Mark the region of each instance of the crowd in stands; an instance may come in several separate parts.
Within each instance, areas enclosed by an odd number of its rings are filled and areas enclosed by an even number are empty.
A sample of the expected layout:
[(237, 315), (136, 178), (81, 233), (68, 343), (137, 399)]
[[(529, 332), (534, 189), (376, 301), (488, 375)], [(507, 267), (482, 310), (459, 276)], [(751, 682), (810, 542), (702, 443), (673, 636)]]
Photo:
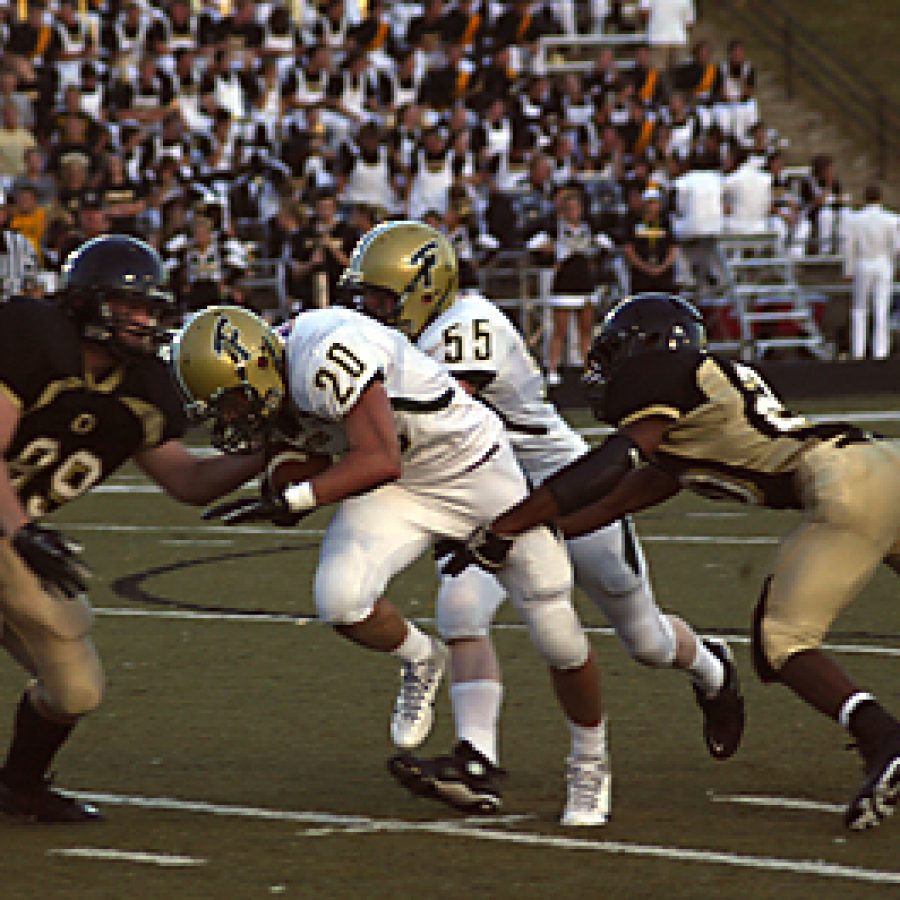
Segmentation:
[[(9, 0), (0, 10), (0, 225), (26, 236), (35, 258), (21, 284), (8, 277), (4, 290), (52, 291), (62, 259), (77, 244), (104, 231), (135, 233), (160, 248), (186, 312), (219, 300), (259, 305), (246, 274), (260, 260), (274, 261), (283, 285), (283, 309), (327, 302), (358, 236), (382, 217), (407, 216), (432, 221), (453, 237), (469, 284), (479, 263), (505, 252), (528, 253), (532, 263), (545, 267), (557, 338), (548, 348), (551, 378), (560, 360), (562, 334), (570, 313), (578, 317), (582, 348), (594, 320), (585, 296), (690, 283), (703, 259), (703, 239), (720, 231), (777, 232), (790, 253), (832, 252), (840, 210), (847, 203), (828, 157), (817, 158), (807, 178), (787, 176), (778, 136), (761, 121), (755, 95), (755, 70), (737, 39), (719, 54), (704, 41), (687, 46), (693, 12), (690, 0), (593, 1), (589, 6), (568, 0), (285, 0)], [(568, 67), (539, 47), (539, 38), (584, 26), (596, 31), (647, 34), (652, 42), (599, 48), (589, 67)]]

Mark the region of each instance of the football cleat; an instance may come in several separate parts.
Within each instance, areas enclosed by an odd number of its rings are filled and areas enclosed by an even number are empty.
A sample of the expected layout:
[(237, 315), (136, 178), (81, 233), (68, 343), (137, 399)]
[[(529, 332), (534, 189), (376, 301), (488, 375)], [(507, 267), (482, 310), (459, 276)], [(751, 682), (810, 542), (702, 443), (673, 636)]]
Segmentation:
[(104, 817), (96, 807), (89, 803), (85, 803), (51, 788), (49, 780), (43, 780), (36, 786), (25, 788), (12, 788), (0, 782), (0, 813), (26, 821), (40, 823), (78, 823), (102, 821)]
[(432, 638), (432, 654), (425, 659), (414, 663), (404, 662), (401, 671), (401, 681), (400, 690), (395, 702), (391, 720), (391, 737), (394, 745), (406, 749), (416, 748), (426, 739), (432, 727), (434, 716), (434, 703), (449, 657), (448, 647), (436, 638)]
[(609, 820), (611, 808), (611, 771), (608, 757), (571, 757), (567, 759), (566, 779), (567, 783), (567, 798), (566, 805), (560, 820), (562, 825), (572, 827), (591, 827), (605, 825)]
[(729, 645), (716, 639), (707, 638), (703, 640), (704, 646), (722, 662), (725, 674), (723, 685), (714, 696), (707, 696), (697, 684), (693, 685), (696, 701), (704, 715), (703, 733), (708, 751), (713, 758), (721, 760), (728, 759), (736, 752), (740, 744), (743, 733), (745, 721), (744, 699), (741, 692), (737, 669)]
[(844, 819), (847, 828), (858, 831), (876, 827), (887, 817), (892, 814), (900, 796), (900, 729), (897, 729), (884, 743), (879, 750), (866, 759), (866, 778), (861, 788), (847, 808)]
[(388, 769), (397, 781), (417, 796), (437, 799), (459, 810), (472, 814), (490, 814), (496, 812), (502, 804), (500, 782), (506, 772), (493, 764), (466, 741), (460, 741), (455, 745), (451, 754), (430, 759), (421, 759), (406, 753), (396, 755), (388, 761)]

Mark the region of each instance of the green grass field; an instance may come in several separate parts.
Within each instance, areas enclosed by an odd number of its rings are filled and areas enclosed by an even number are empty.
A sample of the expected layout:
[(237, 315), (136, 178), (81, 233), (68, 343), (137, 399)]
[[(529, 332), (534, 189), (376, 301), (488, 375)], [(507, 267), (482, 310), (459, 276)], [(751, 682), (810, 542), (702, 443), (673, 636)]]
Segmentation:
[[(324, 512), (291, 531), (213, 526), (153, 490), (134, 470), (125, 470), (110, 485), (64, 510), (56, 523), (83, 542), (95, 573), (96, 638), (109, 675), (105, 705), (80, 727), (58, 760), (59, 784), (101, 799), (108, 821), (95, 826), (23, 826), (0, 821), (0, 898), (404, 897), (813, 898), (883, 898), (900, 895), (899, 821), (862, 836), (843, 832), (840, 810), (861, 780), (857, 756), (845, 749), (846, 735), (777, 687), (763, 688), (751, 674), (746, 636), (749, 614), (779, 537), (796, 518), (682, 496), (638, 519), (662, 607), (680, 612), (703, 631), (731, 636), (749, 702), (746, 741), (735, 759), (721, 764), (705, 756), (699, 716), (686, 680), (676, 673), (644, 670), (627, 659), (595, 610), (579, 600), (602, 664), (614, 773), (613, 821), (602, 830), (559, 827), (567, 733), (542, 664), (510, 610), (502, 610), (496, 638), (506, 677), (502, 748), (508, 778), (502, 817), (472, 821), (399, 790), (387, 772), (389, 714), (398, 678), (393, 660), (349, 646), (314, 621), (310, 588)], [(840, 620), (830, 638), (843, 662), (894, 711), (900, 710), (900, 612), (896, 579), (883, 571)], [(435, 577), (425, 559), (397, 579), (389, 594), (431, 631)], [(23, 676), (5, 655), (0, 663), (0, 740), (5, 744)], [(452, 742), (449, 701), (442, 690), (435, 731), (423, 749), (442, 753)], [(900, 410), (900, 397), (873, 402), (841, 401), (835, 409)], [(877, 422), (883, 432), (900, 434), (900, 422)], [(829, 403), (803, 407), (821, 413)]]

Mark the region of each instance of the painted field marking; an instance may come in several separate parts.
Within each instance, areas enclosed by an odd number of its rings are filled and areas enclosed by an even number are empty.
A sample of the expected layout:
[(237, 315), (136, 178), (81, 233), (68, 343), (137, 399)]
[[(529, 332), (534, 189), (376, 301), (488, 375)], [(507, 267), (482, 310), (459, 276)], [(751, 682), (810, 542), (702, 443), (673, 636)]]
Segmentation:
[[(64, 531), (103, 532), (116, 531), (133, 533), (162, 534), (170, 533), (248, 535), (263, 535), (288, 540), (294, 537), (322, 537), (324, 529), (280, 528), (273, 526), (184, 525), (151, 525), (71, 522), (59, 525)], [(734, 546), (753, 545), (777, 545), (783, 538), (771, 535), (691, 535), (669, 534), (642, 534), (640, 538), (643, 543), (663, 543)]]
[(151, 853), (142, 851), (125, 851), (108, 848), (74, 847), (68, 848), (49, 849), (45, 852), (49, 855), (95, 860), (112, 861), (119, 861), (155, 865), (165, 867), (181, 867), (205, 865), (208, 861), (204, 858), (198, 858), (168, 854)]
[[(234, 622), (248, 623), (253, 622), (299, 625), (321, 624), (316, 616), (281, 614), (265, 614), (233, 612), (223, 613), (205, 610), (163, 610), (139, 608), (94, 607), (93, 612), (98, 616), (114, 618), (136, 618)], [(886, 647), (877, 645), (824, 643), (822, 649), (840, 653), (896, 657), (900, 658), (900, 647)], [(602, 626), (583, 626), (586, 633), (606, 637), (617, 636), (613, 628)], [(722, 639), (735, 644), (747, 645), (751, 642), (747, 635), (737, 634), (720, 634)], [(491, 627), (496, 630), (525, 631), (525, 626), (520, 623), (493, 623)], [(416, 616), (411, 619), (418, 624), (434, 624), (434, 618)]]
[[(818, 423), (843, 422), (847, 421), (856, 422), (891, 422), (900, 421), (900, 411), (892, 410), (861, 411), (857, 412), (851, 411), (832, 413), (808, 414), (802, 416), (807, 420)], [(613, 429), (608, 426), (589, 426), (575, 429), (581, 436), (590, 437), (611, 434)]]
[(287, 822), (338, 829), (352, 833), (427, 833), (443, 836), (561, 850), (574, 850), (705, 864), (882, 884), (900, 884), (900, 871), (883, 871), (836, 864), (815, 860), (746, 855), (720, 851), (559, 836), (532, 832), (506, 831), (480, 827), (465, 821), (412, 821), (308, 811), (289, 811), (159, 797), (134, 796), (88, 792), (68, 792), (81, 799), (96, 803), (269, 821)]
[(718, 795), (710, 792), (710, 800), (715, 803), (727, 803), (772, 808), (829, 813), (842, 813), (847, 809), (845, 805), (836, 804), (799, 798), (780, 797), (756, 795)]
[(173, 538), (169, 539), (160, 539), (159, 544), (166, 546), (233, 546), (236, 541), (223, 538), (222, 539), (212, 538), (202, 538), (198, 539), (192, 538)]

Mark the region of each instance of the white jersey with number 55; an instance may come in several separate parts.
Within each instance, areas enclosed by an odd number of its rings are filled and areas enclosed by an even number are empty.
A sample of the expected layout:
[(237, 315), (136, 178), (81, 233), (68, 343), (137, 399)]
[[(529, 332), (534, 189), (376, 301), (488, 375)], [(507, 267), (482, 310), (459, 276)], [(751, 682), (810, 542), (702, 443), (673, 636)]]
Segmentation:
[(560, 416), (553, 405), (546, 400), (542, 375), (530, 354), (520, 333), (504, 313), (482, 295), (472, 292), (463, 294), (421, 334), (417, 342), (422, 351), (475, 388), (479, 399), (497, 413), (502, 421), (517, 458), (533, 483), (538, 484), (561, 467), (586, 452), (587, 444)]
[(292, 399), (301, 412), (315, 416), (341, 430), (341, 422), (373, 381), (381, 380), (390, 400), (402, 451), (402, 483), (432, 483), (453, 477), (478, 463), (493, 446), (503, 439), (503, 428), (498, 418), (467, 395), (442, 367), (411, 344), (404, 335), (354, 311), (340, 308), (304, 312), (295, 319), (287, 343), (287, 372)]

